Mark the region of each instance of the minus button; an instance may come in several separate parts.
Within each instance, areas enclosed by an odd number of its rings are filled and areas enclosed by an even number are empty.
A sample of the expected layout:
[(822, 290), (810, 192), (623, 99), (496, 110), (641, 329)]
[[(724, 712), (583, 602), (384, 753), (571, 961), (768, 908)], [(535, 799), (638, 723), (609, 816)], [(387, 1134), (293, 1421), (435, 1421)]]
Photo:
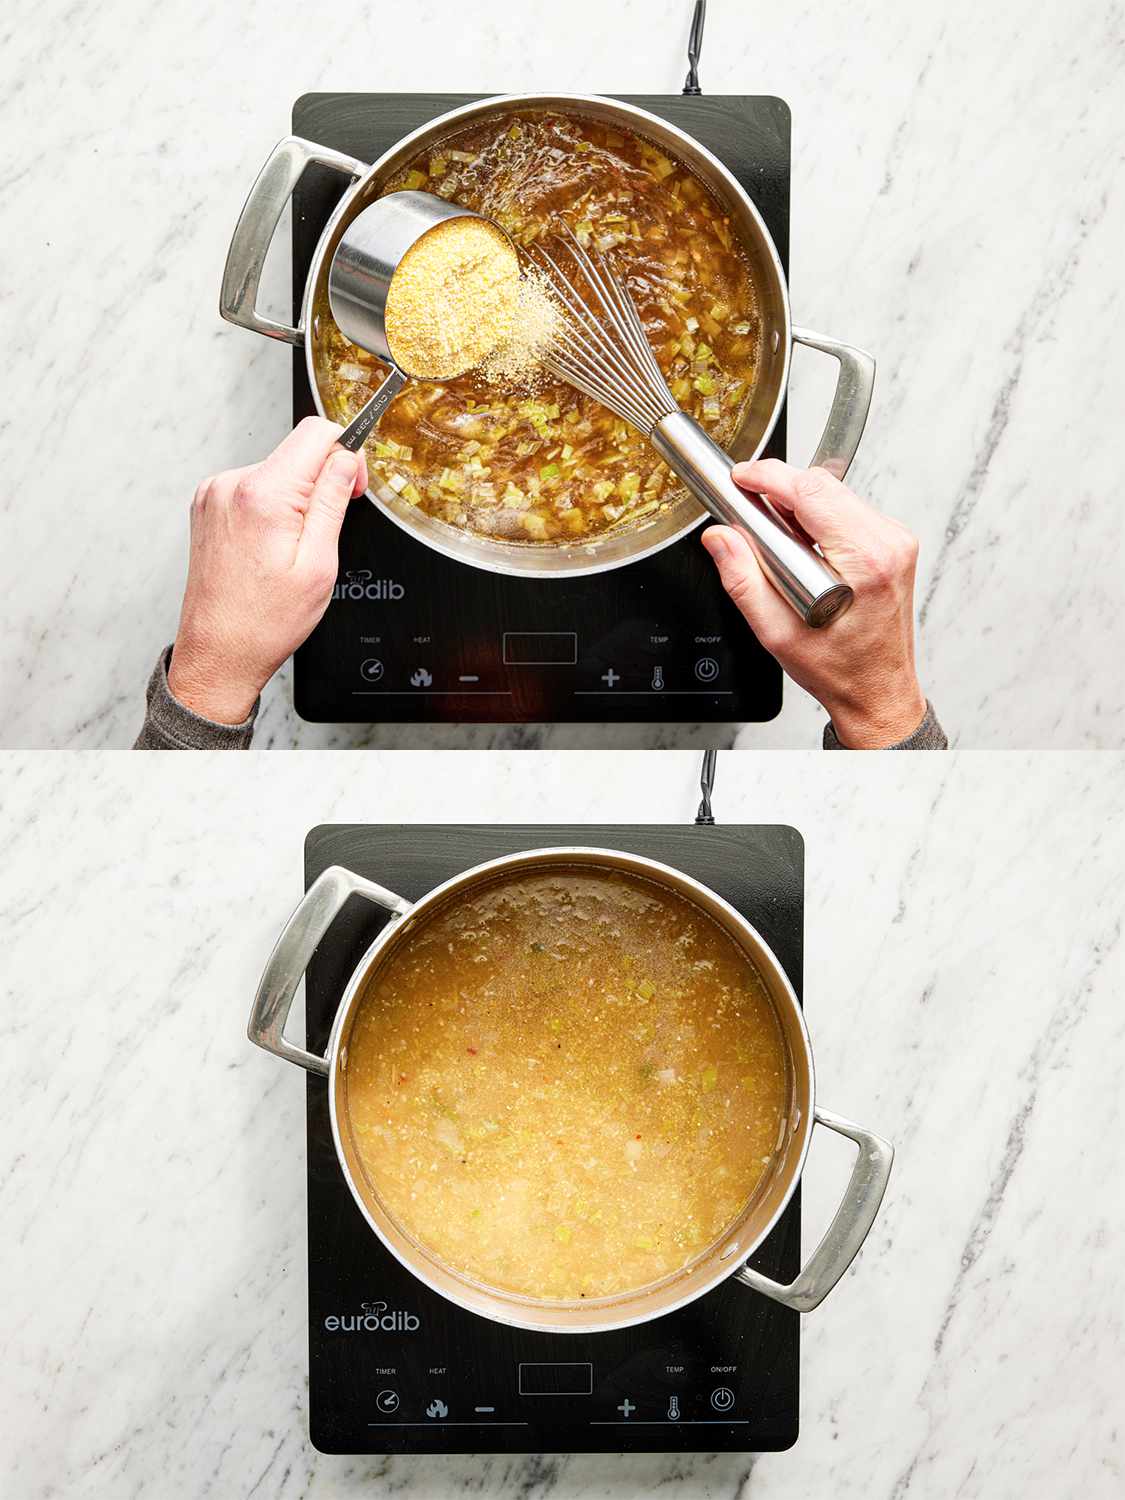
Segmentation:
[(463, 683), (477, 683), (480, 679), (478, 675), (471, 675), (461, 674), (458, 680)]
[(473, 1408), (475, 1413), (489, 1414), (495, 1412), (495, 1406), (477, 1406)]

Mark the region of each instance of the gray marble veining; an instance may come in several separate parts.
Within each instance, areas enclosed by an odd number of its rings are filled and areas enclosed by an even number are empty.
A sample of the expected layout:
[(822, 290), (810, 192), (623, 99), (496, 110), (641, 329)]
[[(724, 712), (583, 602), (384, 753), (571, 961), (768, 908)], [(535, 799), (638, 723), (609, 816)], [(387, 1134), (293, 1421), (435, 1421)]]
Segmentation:
[[(798, 321), (869, 346), (880, 358), (876, 401), (853, 483), (919, 533), (922, 679), (955, 741), (969, 747), (1101, 747), (1125, 744), (1119, 673), (1123, 649), (1117, 496), (1123, 461), (1119, 251), (1125, 232), (1120, 156), (1122, 12), (1115, 0), (984, 7), (962, 0), (935, 9), (866, 0), (840, 14), (813, 6), (754, 8), (724, 0), (711, 4), (701, 69), (705, 91), (775, 93), (790, 101), (794, 120), (792, 295)], [(1, 308), (7, 377), (0, 430), (3, 590), (0, 743), (13, 747), (125, 747), (136, 733), (150, 664), (174, 631), (184, 572), (188, 500), (203, 474), (256, 460), (285, 432), (290, 364), (283, 350), (220, 323), (215, 307), (226, 245), (246, 188), (302, 92), (319, 89), (678, 90), (683, 80), (688, 0), (467, 8), (456, 0), (333, 11), (287, 1), (149, 9), (80, 3), (9, 6), (0, 69), (0, 169), (8, 234)], [(814, 746), (824, 716), (796, 687), (775, 724), (722, 730), (656, 725), (646, 730), (508, 729), (444, 732), (302, 725), (280, 678), (267, 691), (259, 743), (272, 746), (737, 744), (743, 747)], [(811, 454), (829, 394), (822, 361), (798, 352), (791, 391), (791, 455)], [(286, 305), (285, 251), (269, 269), (272, 306)]]
[[(303, 1076), (245, 1041), (248, 1007), (264, 957), (300, 891), (302, 837), (319, 821), (446, 821), (495, 819), (689, 821), (698, 798), (696, 754), (465, 754), (160, 757), (33, 755), (0, 757), (0, 950), (3, 954), (0, 1301), (0, 1493), (26, 1500), (63, 1496), (480, 1496), (620, 1500), (833, 1496), (833, 1500), (1017, 1500), (1044, 1493), (1107, 1500), (1121, 1493), (1125, 1202), (1120, 1169), (1125, 1072), (1120, 877), (1125, 849), (1125, 760), (1114, 754), (876, 757), (720, 756), (714, 808), (720, 822), (787, 821), (803, 831), (807, 849), (806, 1004), (823, 1103), (887, 1133), (898, 1147), (891, 1189), (873, 1234), (847, 1279), (803, 1326), (802, 1437), (790, 1453), (762, 1456), (349, 1459), (318, 1456), (306, 1440)], [(849, 1154), (817, 1137), (806, 1176), (806, 1247), (837, 1201)]]

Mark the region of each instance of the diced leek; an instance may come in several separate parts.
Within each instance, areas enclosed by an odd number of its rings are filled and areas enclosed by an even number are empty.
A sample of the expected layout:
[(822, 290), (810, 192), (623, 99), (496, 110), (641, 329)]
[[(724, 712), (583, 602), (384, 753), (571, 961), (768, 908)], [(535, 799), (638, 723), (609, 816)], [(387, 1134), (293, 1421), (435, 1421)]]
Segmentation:
[(401, 492), (403, 498), (412, 504), (416, 505), (421, 502), (422, 496), (416, 485), (412, 482), (406, 484)]
[(699, 326), (698, 320), (693, 316), (687, 318), (685, 321), (685, 328), (690, 333), (696, 332)]
[(651, 163), (651, 170), (658, 180), (662, 181), (675, 171), (675, 165), (669, 160), (662, 156), (656, 156)]
[(715, 390), (714, 378), (709, 374), (705, 372), (696, 376), (692, 383), (694, 389), (705, 396), (711, 396)]
[(406, 477), (398, 473), (390, 473), (387, 477), (387, 482), (390, 488), (397, 494), (401, 494), (409, 482)]
[(522, 137), (523, 133), (522, 129), (518, 123), (513, 123), (509, 128), (507, 134), (509, 139), (513, 140), (517, 140)]
[(560, 469), (557, 463), (553, 462), (543, 466), (539, 470), (539, 475), (542, 480), (547, 480), (555, 478), (560, 474)]
[(731, 331), (736, 334), (741, 335), (748, 334), (751, 330), (751, 324), (745, 320), (731, 325)]
[(679, 376), (672, 381), (670, 387), (673, 397), (680, 405), (690, 397), (691, 383), (686, 376)]
[(445, 172), (448, 166), (448, 159), (444, 156), (439, 155), (431, 158), (429, 165), (429, 172), (431, 177), (439, 177)]
[(582, 511), (577, 508), (570, 508), (561, 514), (560, 519), (567, 531), (576, 535), (582, 533), (585, 529), (585, 518)]
[(569, 459), (572, 457), (574, 450), (572, 445), (566, 442), (561, 449), (561, 456), (564, 461)]
[(589, 152), (592, 148), (592, 143), (587, 140), (579, 140), (576, 144), (576, 149), (580, 152)]
[(709, 309), (709, 315), (717, 321), (722, 322), (729, 315), (729, 307), (724, 302), (717, 302)]
[(680, 340), (680, 347), (685, 356), (689, 359), (693, 357), (695, 350), (695, 342), (689, 333), (685, 333)]
[(366, 382), (370, 373), (362, 366), (352, 361), (344, 360), (338, 365), (338, 372), (341, 378), (349, 381)]
[(640, 997), (645, 1000), (651, 1000), (655, 994), (655, 988), (651, 982), (646, 979), (637, 984), (637, 992)]
[(530, 537), (534, 540), (547, 540), (547, 525), (543, 517), (531, 512), (526, 512), (521, 515), (521, 524)]
[(634, 499), (640, 490), (640, 475), (630, 470), (618, 482), (616, 488), (619, 495), (626, 500)]
[(721, 403), (718, 396), (708, 396), (702, 404), (701, 415), (706, 421), (717, 421), (721, 414)]
[(404, 180), (404, 187), (409, 190), (416, 190), (422, 188), (426, 183), (428, 179), (427, 174), (417, 169), (412, 169), (406, 176)]
[(624, 213), (614, 212), (602, 215), (602, 222), (606, 224), (623, 223), (627, 222), (627, 217)]
[(713, 353), (711, 346), (701, 340), (697, 345), (695, 350), (694, 359), (706, 361), (712, 357)]
[(468, 164), (473, 162), (478, 159), (475, 154), (459, 150), (449, 149), (448, 156), (455, 161)]

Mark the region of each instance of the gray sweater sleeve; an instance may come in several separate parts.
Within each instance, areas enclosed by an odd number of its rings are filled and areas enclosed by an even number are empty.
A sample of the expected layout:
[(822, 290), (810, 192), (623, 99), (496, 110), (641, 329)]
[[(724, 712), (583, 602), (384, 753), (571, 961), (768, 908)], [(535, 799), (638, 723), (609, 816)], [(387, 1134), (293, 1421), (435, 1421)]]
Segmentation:
[[(932, 705), (927, 699), (925, 713), (919, 725), (908, 737), (896, 744), (885, 748), (893, 750), (948, 750), (948, 741), (944, 731), (936, 718)], [(823, 731), (823, 748), (827, 750), (846, 750), (837, 737), (830, 720)]]
[(173, 697), (168, 687), (167, 672), (172, 650), (169, 646), (161, 655), (149, 680), (147, 691), (147, 711), (143, 726), (133, 748), (145, 750), (208, 750), (249, 749), (260, 702), (256, 702), (247, 719), (239, 725), (229, 725), (212, 722), (196, 714)]

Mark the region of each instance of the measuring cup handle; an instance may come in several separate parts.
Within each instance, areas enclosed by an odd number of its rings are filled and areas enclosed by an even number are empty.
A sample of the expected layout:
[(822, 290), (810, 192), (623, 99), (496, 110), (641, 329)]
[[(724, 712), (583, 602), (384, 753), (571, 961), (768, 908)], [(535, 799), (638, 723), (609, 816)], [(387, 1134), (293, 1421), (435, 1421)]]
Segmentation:
[(313, 163), (337, 170), (354, 181), (366, 173), (368, 166), (354, 158), (294, 135), (279, 140), (257, 176), (239, 216), (227, 255), (220, 298), (220, 314), (225, 320), (260, 334), (298, 346), (303, 343), (303, 330), (268, 318), (258, 312), (256, 305), (262, 270), (280, 218), (307, 165)]
[(358, 450), (389, 404), (402, 388), (407, 378), (401, 370), (393, 366), (377, 389), (345, 429), (338, 440), (341, 446), (353, 452)]

